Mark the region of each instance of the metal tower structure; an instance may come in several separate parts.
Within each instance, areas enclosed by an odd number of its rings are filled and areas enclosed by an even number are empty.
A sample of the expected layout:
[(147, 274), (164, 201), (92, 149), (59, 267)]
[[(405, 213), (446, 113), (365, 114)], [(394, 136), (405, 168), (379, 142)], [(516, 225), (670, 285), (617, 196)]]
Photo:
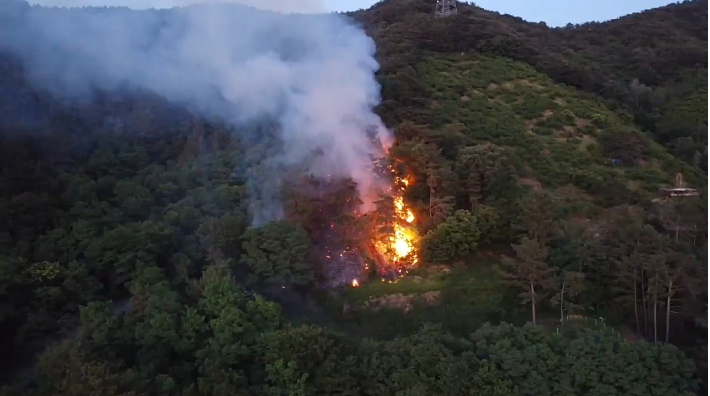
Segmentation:
[(436, 3), (435, 15), (437, 18), (442, 17), (446, 17), (457, 14), (457, 5), (455, 0), (437, 0)]

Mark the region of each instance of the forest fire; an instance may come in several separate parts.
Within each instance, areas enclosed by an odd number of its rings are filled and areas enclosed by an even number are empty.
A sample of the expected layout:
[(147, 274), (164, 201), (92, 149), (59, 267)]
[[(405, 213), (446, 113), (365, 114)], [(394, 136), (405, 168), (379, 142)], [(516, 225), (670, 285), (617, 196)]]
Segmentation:
[[(324, 283), (330, 286), (345, 286), (358, 287), (376, 272), (378, 277), (391, 282), (407, 274), (418, 262), (416, 247), (418, 236), (415, 224), (416, 218), (413, 210), (407, 206), (404, 196), (414, 179), (399, 176), (386, 149), (382, 156), (373, 159), (375, 181), (370, 188), (358, 192), (358, 185), (352, 181), (334, 179), (329, 176), (323, 179), (311, 178), (296, 187), (294, 197), (304, 194), (302, 199), (292, 199), (293, 206), (289, 212), (295, 222), (308, 225), (306, 229), (318, 245), (324, 259), (323, 267)], [(362, 202), (370, 202), (371, 207), (367, 208)]]
[[(416, 219), (412, 210), (408, 208), (404, 200), (404, 194), (411, 181), (406, 179), (395, 177), (393, 185), (388, 188), (382, 201), (378, 215), (371, 219), (375, 222), (373, 232), (370, 236), (364, 235), (370, 247), (371, 257), (375, 260), (377, 273), (381, 277), (390, 281), (403, 276), (418, 263), (418, 257), (415, 246), (418, 237), (414, 224)], [(369, 269), (368, 264), (360, 261), (359, 249), (348, 246), (337, 247), (330, 245), (324, 249), (325, 257), (331, 263), (328, 267), (328, 278), (339, 279), (338, 284), (348, 284), (354, 288), (362, 286), (358, 276), (365, 276)], [(328, 227), (333, 231), (336, 227), (331, 223)], [(365, 273), (359, 272), (364, 269)]]
[(383, 275), (393, 275), (397, 277), (405, 275), (411, 267), (417, 264), (418, 258), (415, 248), (415, 243), (417, 236), (416, 231), (412, 223), (416, 220), (412, 211), (406, 207), (404, 200), (404, 193), (409, 185), (409, 180), (405, 178), (400, 178), (395, 176), (394, 188), (389, 188), (393, 198), (393, 215), (391, 233), (378, 236), (374, 242), (375, 247), (378, 251), (387, 261), (385, 268), (380, 268), (379, 272)]

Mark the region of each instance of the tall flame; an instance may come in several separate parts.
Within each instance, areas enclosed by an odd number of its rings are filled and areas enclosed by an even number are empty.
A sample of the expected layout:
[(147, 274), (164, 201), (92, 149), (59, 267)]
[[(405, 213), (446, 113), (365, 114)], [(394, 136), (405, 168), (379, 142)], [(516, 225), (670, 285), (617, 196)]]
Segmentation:
[[(417, 234), (415, 229), (412, 224), (415, 220), (414, 214), (406, 205), (404, 201), (404, 194), (410, 183), (408, 179), (395, 176), (395, 180), (394, 187), (390, 190), (393, 196), (394, 212), (395, 218), (393, 226), (393, 234), (388, 236), (382, 236), (374, 243), (380, 253), (388, 259), (389, 263), (398, 274), (401, 275), (408, 270), (408, 267), (415, 265), (418, 260), (417, 254), (414, 245)], [(390, 168), (390, 171), (394, 174), (394, 170)]]

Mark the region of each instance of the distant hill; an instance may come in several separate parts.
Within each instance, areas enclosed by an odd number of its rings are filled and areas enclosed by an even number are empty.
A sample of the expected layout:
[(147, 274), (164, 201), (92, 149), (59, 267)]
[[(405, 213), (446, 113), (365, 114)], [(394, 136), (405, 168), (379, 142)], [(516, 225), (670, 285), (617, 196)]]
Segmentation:
[[(362, 24), (377, 42), (384, 84), (399, 76), (403, 79), (408, 66), (415, 67), (423, 58), (425, 51), (442, 54), (467, 52), (501, 56), (526, 63), (554, 81), (599, 96), (611, 110), (629, 113), (637, 125), (685, 161), (705, 168), (707, 160), (707, 72), (707, 1), (686, 1), (630, 15), (609, 22), (572, 25), (562, 28), (549, 28), (543, 23), (529, 23), (519, 18), (488, 11), (468, 4), (459, 4), (459, 15), (438, 20), (433, 17), (433, 2), (425, 0), (406, 1), (390, 0), (380, 2), (369, 9), (350, 14)], [(669, 122), (679, 105), (686, 114), (692, 111), (692, 116), (677, 117), (675, 122)], [(385, 89), (385, 99), (390, 99), (389, 92)]]

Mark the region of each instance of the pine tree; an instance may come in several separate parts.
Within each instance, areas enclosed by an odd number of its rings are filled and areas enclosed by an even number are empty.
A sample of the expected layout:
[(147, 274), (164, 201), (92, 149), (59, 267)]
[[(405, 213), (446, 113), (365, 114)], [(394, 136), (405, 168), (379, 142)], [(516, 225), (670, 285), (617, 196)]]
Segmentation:
[(659, 281), (662, 288), (661, 296), (665, 298), (665, 343), (668, 343), (670, 338), (670, 329), (671, 313), (677, 313), (671, 310), (679, 295), (685, 290), (693, 288), (692, 283), (706, 281), (707, 278), (697, 279), (690, 276), (693, 267), (699, 267), (700, 263), (692, 256), (677, 252), (670, 252), (666, 257), (665, 265), (661, 269)]
[(559, 206), (558, 202), (550, 193), (533, 191), (527, 196), (521, 199), (521, 212), (519, 228), (524, 229), (527, 233), (529, 237), (538, 241), (542, 244), (546, 244), (555, 233), (558, 227), (557, 222), (557, 215), (555, 211)]
[(535, 325), (536, 321), (536, 306), (547, 296), (547, 292), (555, 287), (556, 282), (555, 269), (548, 267), (546, 260), (548, 256), (549, 249), (536, 240), (527, 237), (523, 237), (520, 243), (512, 246), (516, 254), (514, 258), (503, 256), (501, 263), (500, 274), (507, 283), (518, 287), (523, 290), (520, 295), (522, 299), (523, 303), (531, 302), (532, 312), (532, 320)]

